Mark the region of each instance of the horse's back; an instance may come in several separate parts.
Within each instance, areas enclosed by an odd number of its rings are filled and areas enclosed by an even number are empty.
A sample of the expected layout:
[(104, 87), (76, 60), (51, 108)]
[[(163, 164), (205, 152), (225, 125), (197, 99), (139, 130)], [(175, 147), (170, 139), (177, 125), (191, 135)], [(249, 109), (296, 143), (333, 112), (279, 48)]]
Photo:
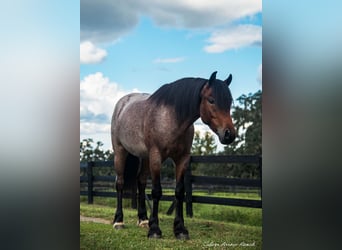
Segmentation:
[(143, 141), (143, 123), (145, 111), (145, 102), (149, 95), (144, 93), (133, 93), (125, 96), (120, 99), (117, 103), (115, 107), (112, 119), (111, 130), (113, 149), (119, 145), (122, 145), (128, 152), (134, 154), (132, 155), (140, 156), (141, 154), (145, 154), (146, 149)]
[(142, 101), (147, 99), (149, 96), (149, 94), (143, 93), (132, 93), (122, 97), (117, 103), (115, 107), (112, 119), (112, 122), (116, 120), (123, 111), (132, 104), (138, 101)]

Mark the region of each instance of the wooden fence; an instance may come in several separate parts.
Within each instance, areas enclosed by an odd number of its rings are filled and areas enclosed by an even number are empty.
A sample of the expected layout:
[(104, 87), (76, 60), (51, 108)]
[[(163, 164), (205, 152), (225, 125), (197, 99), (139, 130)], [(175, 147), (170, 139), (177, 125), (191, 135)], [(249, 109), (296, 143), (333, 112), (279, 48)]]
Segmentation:
[[(232, 156), (191, 156), (190, 164), (185, 174), (185, 194), (186, 212), (187, 216), (192, 217), (193, 215), (193, 203), (200, 203), (224, 205), (258, 208), (262, 208), (262, 200), (242, 199), (206, 196), (199, 196), (193, 195), (193, 186), (199, 185), (203, 187), (205, 185), (209, 186), (234, 187), (240, 186), (238, 187), (258, 188), (262, 198), (262, 158), (258, 155), (236, 155)], [(256, 164), (260, 173), (260, 179), (244, 179), (220, 177), (198, 176), (192, 175), (192, 169), (191, 165), (195, 163), (204, 163), (208, 164), (215, 163), (243, 163)], [(88, 196), (88, 203), (93, 203), (93, 196), (108, 197), (116, 197), (116, 192), (96, 191), (94, 189), (94, 182), (110, 182), (114, 188), (115, 176), (98, 176), (93, 174), (93, 169), (97, 167), (108, 167), (113, 168), (113, 161), (98, 161), (94, 162), (79, 163), (81, 168), (86, 168), (87, 176), (80, 176), (80, 182), (82, 183), (87, 182), (87, 191), (80, 191), (80, 195)], [(173, 201), (167, 213), (171, 214), (174, 208), (175, 203), (175, 199), (174, 195), (163, 195), (161, 200), (168, 201)], [(123, 197), (132, 198), (132, 206), (136, 208), (136, 188), (129, 193), (125, 193)], [(146, 195), (147, 200), (151, 200), (151, 195)]]

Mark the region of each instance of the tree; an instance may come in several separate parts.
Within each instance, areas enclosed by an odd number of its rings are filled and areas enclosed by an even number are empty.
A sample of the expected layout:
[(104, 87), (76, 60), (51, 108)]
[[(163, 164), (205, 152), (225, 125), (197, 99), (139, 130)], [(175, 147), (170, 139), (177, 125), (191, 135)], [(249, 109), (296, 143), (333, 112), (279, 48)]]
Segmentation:
[(236, 130), (238, 134), (234, 142), (230, 145), (226, 146), (224, 150), (225, 154), (262, 154), (261, 134), (262, 136), (262, 118), (261, 113), (262, 97), (262, 93), (260, 89), (257, 93), (246, 95), (242, 95), (236, 99), (240, 105), (235, 107), (232, 116)]
[(93, 139), (89, 138), (87, 139), (83, 139), (80, 143), (80, 162), (97, 161), (101, 161), (112, 160), (113, 158), (113, 153), (109, 150), (105, 151), (101, 148), (104, 144), (100, 141), (96, 141), (96, 145), (95, 149), (93, 146), (94, 142)]
[[(215, 154), (217, 147), (214, 136), (210, 132), (206, 131), (203, 137), (200, 133), (199, 131), (195, 131), (192, 147), (191, 153), (194, 155), (211, 155)], [(213, 175), (211, 174), (217, 172), (216, 164), (210, 164), (210, 165), (201, 163), (191, 164), (192, 168), (193, 174), (198, 175)]]
[(80, 142), (80, 162), (87, 162), (93, 160), (93, 149), (92, 142), (93, 144), (93, 139), (89, 138), (88, 139), (84, 139), (84, 140)]
[[(109, 150), (105, 151), (102, 148), (103, 144), (104, 145), (101, 141), (97, 141), (94, 148), (94, 143), (93, 139), (89, 138), (87, 139), (83, 139), (80, 143), (80, 162), (98, 161), (102, 161), (113, 160), (113, 152)], [(111, 169), (106, 167), (105, 168), (99, 167), (93, 169), (94, 176), (95, 175), (114, 175), (114, 168)], [(84, 175), (85, 173), (81, 171), (80, 175)]]
[(206, 131), (203, 138), (201, 136), (199, 131), (195, 131), (194, 138), (192, 146), (192, 151), (191, 149), (192, 154), (197, 155), (210, 155), (215, 154), (217, 147), (214, 137), (210, 132)]
[(98, 161), (102, 161), (113, 160), (113, 152), (109, 150), (104, 151), (102, 148), (103, 144), (104, 145), (101, 141), (97, 141), (95, 145), (94, 146), (94, 142), (92, 138), (86, 138), (88, 139), (83, 139), (80, 143), (80, 162)]
[[(262, 142), (261, 138), (262, 134), (262, 93), (260, 89), (257, 93), (246, 95), (241, 95), (237, 100), (240, 105), (235, 107), (232, 116), (236, 130), (239, 133), (234, 142), (230, 145), (225, 146), (223, 154), (231, 154), (247, 155), (262, 154)], [(233, 164), (226, 167), (230, 170), (228, 175), (244, 178), (251, 178), (260, 177), (260, 172), (256, 165), (246, 164)]]

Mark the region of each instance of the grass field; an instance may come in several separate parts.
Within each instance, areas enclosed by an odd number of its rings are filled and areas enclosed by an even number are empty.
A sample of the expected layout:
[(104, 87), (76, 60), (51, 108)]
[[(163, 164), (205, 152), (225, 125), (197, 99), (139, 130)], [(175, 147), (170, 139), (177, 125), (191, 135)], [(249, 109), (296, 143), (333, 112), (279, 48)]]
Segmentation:
[[(165, 214), (171, 203), (166, 201), (160, 202), (160, 227), (163, 233), (162, 239), (158, 240), (151, 240), (147, 239), (147, 229), (140, 228), (136, 227), (137, 211), (129, 208), (130, 200), (125, 200), (124, 217), (126, 229), (122, 230), (114, 230), (110, 224), (106, 224), (90, 222), (80, 222), (80, 243), (81, 249), (262, 249), (262, 210), (260, 209), (201, 204), (193, 204), (193, 208), (194, 214), (193, 218), (185, 217), (185, 224), (189, 231), (190, 235), (190, 240), (186, 241), (180, 241), (175, 239), (172, 228), (173, 224), (174, 215), (170, 216)], [(112, 221), (115, 208), (115, 199), (95, 197), (93, 205), (88, 205), (86, 201), (86, 197), (81, 197), (80, 208), (80, 214), (87, 217), (100, 218), (108, 221)], [(245, 197), (235, 197), (238, 198), (247, 198)]]

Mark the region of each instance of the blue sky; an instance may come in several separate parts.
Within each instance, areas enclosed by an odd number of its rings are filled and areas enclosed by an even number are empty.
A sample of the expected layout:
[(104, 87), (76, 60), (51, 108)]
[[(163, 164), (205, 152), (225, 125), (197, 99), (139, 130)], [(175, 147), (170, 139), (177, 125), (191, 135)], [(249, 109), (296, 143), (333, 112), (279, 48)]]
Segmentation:
[[(105, 149), (110, 148), (110, 118), (116, 102), (123, 95), (134, 91), (152, 93), (163, 84), (174, 81), (183, 77), (199, 77), (208, 78), (213, 71), (218, 71), (217, 78), (224, 80), (230, 73), (234, 76), (230, 87), (234, 100), (242, 94), (254, 93), (261, 88), (262, 51), (261, 44), (262, 22), (261, 1), (193, 1), (187, 0), (170, 2), (166, 1), (109, 1), (81, 1), (80, 86), (80, 95), (81, 99), (80, 110), (81, 115), (80, 126), (81, 139), (91, 137), (96, 141), (100, 140), (105, 143)], [(195, 129), (203, 131), (208, 130), (198, 121)]]

